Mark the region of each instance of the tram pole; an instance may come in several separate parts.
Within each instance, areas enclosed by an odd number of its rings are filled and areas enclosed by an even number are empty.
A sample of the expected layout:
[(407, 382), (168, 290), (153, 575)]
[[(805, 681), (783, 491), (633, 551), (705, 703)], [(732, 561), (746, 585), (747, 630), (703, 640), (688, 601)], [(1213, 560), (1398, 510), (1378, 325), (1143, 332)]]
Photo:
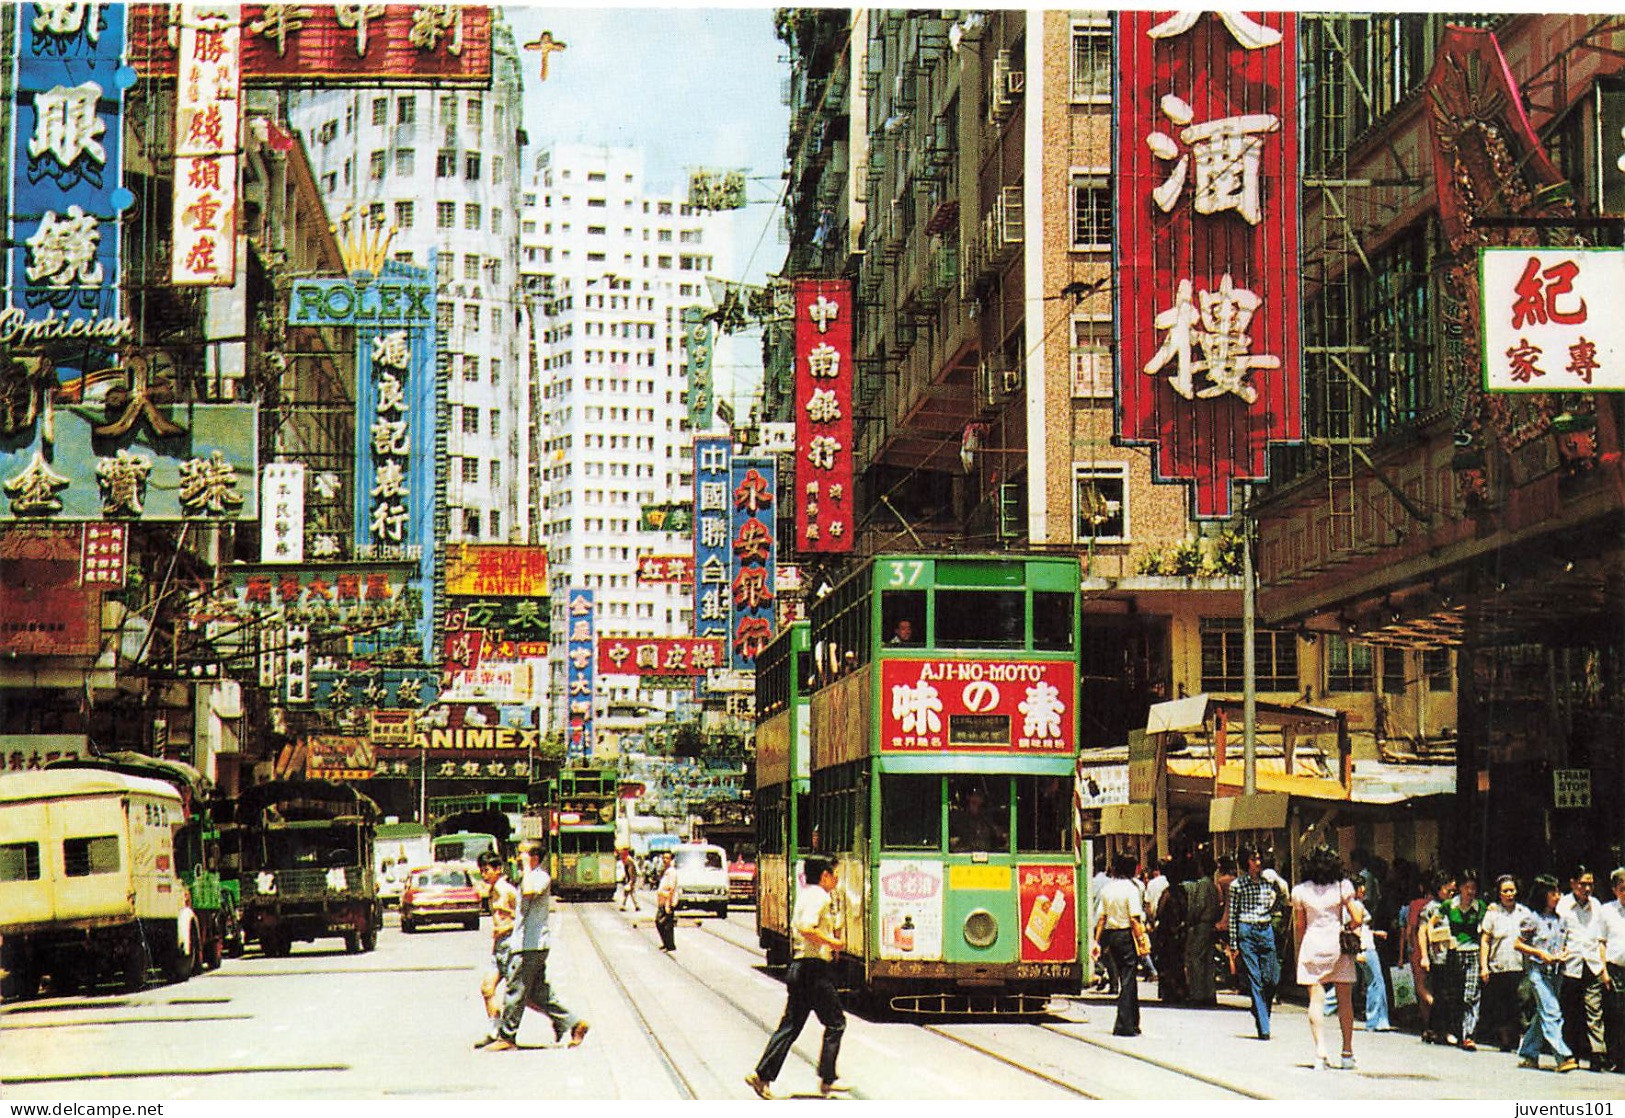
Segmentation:
[(1253, 486), (1243, 482), (1242, 491), (1243, 497), (1241, 523), (1242, 538), (1243, 608), (1243, 723), (1244, 795), (1251, 796), (1257, 792), (1256, 769), (1257, 756), (1256, 737), (1256, 678), (1255, 657), (1256, 635), (1256, 595), (1253, 556), (1252, 529), (1253, 519), (1250, 504)]

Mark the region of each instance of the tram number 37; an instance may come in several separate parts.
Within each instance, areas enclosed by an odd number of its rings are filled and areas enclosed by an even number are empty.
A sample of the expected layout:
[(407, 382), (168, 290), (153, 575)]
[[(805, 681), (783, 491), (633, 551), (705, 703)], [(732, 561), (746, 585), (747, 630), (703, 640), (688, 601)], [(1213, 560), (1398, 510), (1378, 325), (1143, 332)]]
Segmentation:
[(887, 574), (884, 585), (892, 587), (903, 586), (913, 586), (918, 584), (924, 571), (925, 562), (921, 560), (910, 560), (906, 561), (895, 561), (887, 564)]

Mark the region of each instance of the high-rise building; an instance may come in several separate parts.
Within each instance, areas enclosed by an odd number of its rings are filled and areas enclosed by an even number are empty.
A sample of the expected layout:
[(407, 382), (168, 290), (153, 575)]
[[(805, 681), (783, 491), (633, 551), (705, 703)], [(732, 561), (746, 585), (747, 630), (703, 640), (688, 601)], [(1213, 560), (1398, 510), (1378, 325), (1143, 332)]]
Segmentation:
[[(521, 267), (536, 315), (531, 326), (539, 533), (550, 549), (555, 635), (565, 632), (564, 599), (568, 587), (594, 591), (597, 636), (684, 636), (692, 630), (692, 591), (676, 583), (639, 584), (636, 569), (638, 556), (690, 554), (693, 540), (687, 531), (655, 531), (639, 525), (644, 509), (692, 502), (692, 439), (686, 407), (682, 309), (711, 304), (706, 276), (730, 274), (727, 222), (647, 186), (641, 151), (583, 145), (561, 145), (534, 156), (521, 216)], [(636, 677), (621, 675), (596, 680), (594, 724), (600, 750), (641, 731), (653, 710), (669, 709), (670, 692), (638, 690)], [(554, 726), (564, 725), (563, 642), (554, 640)], [(726, 363), (726, 340), (717, 349), (717, 364)]]
[(511, 31), (499, 17), (492, 27), (493, 79), (490, 90), (378, 89), (322, 89), (296, 94), (290, 119), (302, 131), (331, 222), (392, 233), (388, 254), (395, 259), (437, 268), (439, 329), (446, 402), (443, 476), (448, 541), (531, 542), (532, 495), (523, 481), (529, 477), (525, 416), (531, 412), (521, 339), (522, 299), (519, 270), (522, 92), (517, 52)]

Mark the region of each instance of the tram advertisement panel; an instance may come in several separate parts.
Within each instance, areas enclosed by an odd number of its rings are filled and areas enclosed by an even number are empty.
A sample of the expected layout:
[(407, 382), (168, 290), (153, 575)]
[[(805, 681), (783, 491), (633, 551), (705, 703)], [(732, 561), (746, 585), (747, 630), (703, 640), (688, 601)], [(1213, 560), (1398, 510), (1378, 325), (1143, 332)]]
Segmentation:
[(1021, 962), (1074, 962), (1077, 955), (1077, 917), (1075, 869), (1072, 865), (1018, 865), (1019, 916), (1023, 931), (1020, 944)]
[(1075, 744), (1075, 666), (1069, 661), (1008, 661), (891, 659), (881, 664), (880, 746), (882, 751), (921, 752), (952, 750), (1070, 755)]
[(882, 959), (937, 961), (942, 958), (944, 885), (942, 864), (911, 860), (880, 861), (878, 868), (876, 897), (879, 921), (879, 954)]

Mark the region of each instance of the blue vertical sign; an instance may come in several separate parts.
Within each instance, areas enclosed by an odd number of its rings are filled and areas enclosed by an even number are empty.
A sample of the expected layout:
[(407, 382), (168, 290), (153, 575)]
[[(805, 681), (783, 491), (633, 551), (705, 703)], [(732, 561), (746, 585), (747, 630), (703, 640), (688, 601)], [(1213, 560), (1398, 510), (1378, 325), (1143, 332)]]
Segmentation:
[(571, 763), (589, 761), (593, 752), (593, 733), (594, 675), (596, 666), (594, 592), (586, 589), (571, 589), (567, 596), (566, 615), (567, 634), (566, 665), (567, 702), (566, 708), (567, 726), (566, 760)]
[(730, 640), (732, 631), (732, 608), (730, 591), (731, 511), (731, 471), (732, 449), (731, 436), (706, 436), (694, 438), (694, 541), (695, 577), (694, 636)]
[(130, 323), (119, 314), (120, 261), (119, 214), (134, 198), (122, 185), (121, 155), (123, 91), (135, 82), (135, 71), (123, 65), (126, 12), (122, 4), (33, 3), (18, 9), (14, 78), (15, 108), (10, 153), (12, 172), (9, 280), (10, 304), (0, 315), (0, 350), (48, 352), (55, 361), (65, 399), (81, 398), (87, 378), (118, 364), (115, 349), (129, 339)]
[(730, 594), (733, 616), (729, 643), (731, 664), (735, 670), (754, 671), (756, 658), (773, 637), (775, 606), (775, 497), (776, 463), (772, 457), (736, 457), (731, 465), (731, 539)]

